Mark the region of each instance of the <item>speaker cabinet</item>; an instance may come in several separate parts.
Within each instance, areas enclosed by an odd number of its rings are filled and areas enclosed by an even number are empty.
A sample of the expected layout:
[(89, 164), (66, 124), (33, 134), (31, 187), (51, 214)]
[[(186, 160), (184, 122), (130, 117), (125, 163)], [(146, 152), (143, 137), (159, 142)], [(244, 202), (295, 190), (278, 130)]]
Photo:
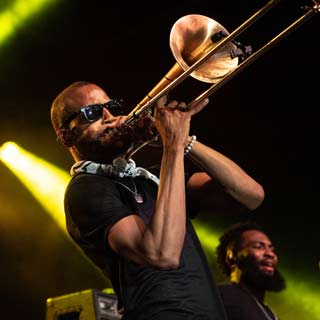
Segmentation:
[(48, 298), (46, 302), (46, 320), (112, 320), (121, 319), (122, 316), (117, 312), (117, 303), (118, 301), (116, 295), (111, 294), (107, 294), (95, 289), (90, 289), (82, 291), (56, 297)]

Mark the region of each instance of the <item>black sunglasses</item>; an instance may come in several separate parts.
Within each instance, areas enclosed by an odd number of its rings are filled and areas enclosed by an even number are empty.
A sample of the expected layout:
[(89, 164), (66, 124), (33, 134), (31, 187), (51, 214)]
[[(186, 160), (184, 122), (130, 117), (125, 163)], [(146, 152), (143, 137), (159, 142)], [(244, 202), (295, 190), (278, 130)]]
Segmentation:
[(104, 108), (108, 109), (113, 116), (124, 115), (123, 99), (114, 99), (102, 104), (94, 104), (86, 106), (82, 108), (78, 111), (74, 113), (65, 120), (59, 127), (59, 129), (60, 129), (70, 124), (70, 122), (76, 118), (79, 114), (83, 113), (85, 117), (88, 122), (94, 122), (98, 120), (102, 117), (103, 109)]

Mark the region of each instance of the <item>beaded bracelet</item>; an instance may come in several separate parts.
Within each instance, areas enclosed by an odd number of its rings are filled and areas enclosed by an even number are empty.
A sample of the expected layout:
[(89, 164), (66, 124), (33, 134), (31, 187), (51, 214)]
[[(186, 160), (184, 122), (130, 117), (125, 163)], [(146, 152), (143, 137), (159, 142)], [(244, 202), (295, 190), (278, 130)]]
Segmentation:
[(198, 138), (194, 135), (192, 135), (191, 138), (190, 142), (188, 144), (185, 148), (184, 153), (184, 155), (187, 155), (191, 150), (194, 144), (197, 139)]

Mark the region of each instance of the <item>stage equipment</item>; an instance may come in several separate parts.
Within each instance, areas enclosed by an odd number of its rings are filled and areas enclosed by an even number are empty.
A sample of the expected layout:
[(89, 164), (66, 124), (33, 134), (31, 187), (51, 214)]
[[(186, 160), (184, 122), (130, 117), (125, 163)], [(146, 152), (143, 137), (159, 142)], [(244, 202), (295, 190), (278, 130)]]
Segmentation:
[[(245, 46), (234, 39), (238, 36), (261, 17), (278, 4), (281, 0), (271, 0), (236, 29), (230, 34), (224, 27), (214, 20), (205, 16), (193, 14), (185, 16), (176, 21), (170, 33), (170, 48), (177, 62), (152, 90), (144, 97), (130, 113), (123, 127), (123, 131), (127, 126), (132, 126), (142, 117), (148, 115), (152, 115), (154, 104), (159, 98), (167, 94), (190, 75), (194, 78), (201, 81), (214, 84), (187, 105), (189, 106), (211, 95), (262, 55), (289, 34), (320, 11), (320, 0), (313, 0), (312, 6), (301, 8), (304, 14), (259, 49), (253, 53), (250, 46)], [(135, 146), (127, 153), (126, 157), (129, 157), (144, 146), (153, 143), (157, 138), (155, 135), (154, 139)]]
[(47, 299), (46, 306), (46, 320), (115, 320), (123, 318), (117, 311), (117, 297), (113, 294), (107, 294), (95, 289), (89, 289), (87, 290), (81, 291)]

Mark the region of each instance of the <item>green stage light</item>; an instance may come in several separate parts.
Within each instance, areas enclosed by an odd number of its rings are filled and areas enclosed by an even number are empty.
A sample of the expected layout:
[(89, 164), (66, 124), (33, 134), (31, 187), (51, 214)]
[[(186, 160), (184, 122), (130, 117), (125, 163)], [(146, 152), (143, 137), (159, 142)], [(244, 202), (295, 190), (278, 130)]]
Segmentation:
[(0, 147), (0, 159), (17, 177), (25, 186), (45, 209), (54, 219), (61, 228), (65, 231), (65, 220), (63, 204), (63, 198), (65, 189), (70, 178), (70, 175), (65, 171), (28, 152), (13, 142), (7, 142)]
[(285, 302), (285, 306), (280, 306), (279, 308), (283, 313), (282, 317), (279, 313), (280, 318), (292, 320), (299, 319), (320, 320), (320, 296), (319, 289), (316, 284), (308, 283), (300, 279), (298, 281), (299, 275), (297, 275), (294, 279), (292, 275), (285, 273), (285, 275), (287, 282), (287, 289), (283, 293), (283, 299)]
[(0, 13), (0, 44), (4, 42), (10, 35), (14, 33), (15, 30), (29, 18), (33, 15), (40, 11), (47, 5), (58, 0), (17, 0), (13, 1), (11, 5)]
[(202, 245), (203, 245), (204, 249), (212, 254), (214, 253), (219, 241), (220, 232), (212, 230), (212, 228), (206, 226), (198, 222), (193, 222), (193, 226), (194, 225), (198, 235), (200, 237)]

